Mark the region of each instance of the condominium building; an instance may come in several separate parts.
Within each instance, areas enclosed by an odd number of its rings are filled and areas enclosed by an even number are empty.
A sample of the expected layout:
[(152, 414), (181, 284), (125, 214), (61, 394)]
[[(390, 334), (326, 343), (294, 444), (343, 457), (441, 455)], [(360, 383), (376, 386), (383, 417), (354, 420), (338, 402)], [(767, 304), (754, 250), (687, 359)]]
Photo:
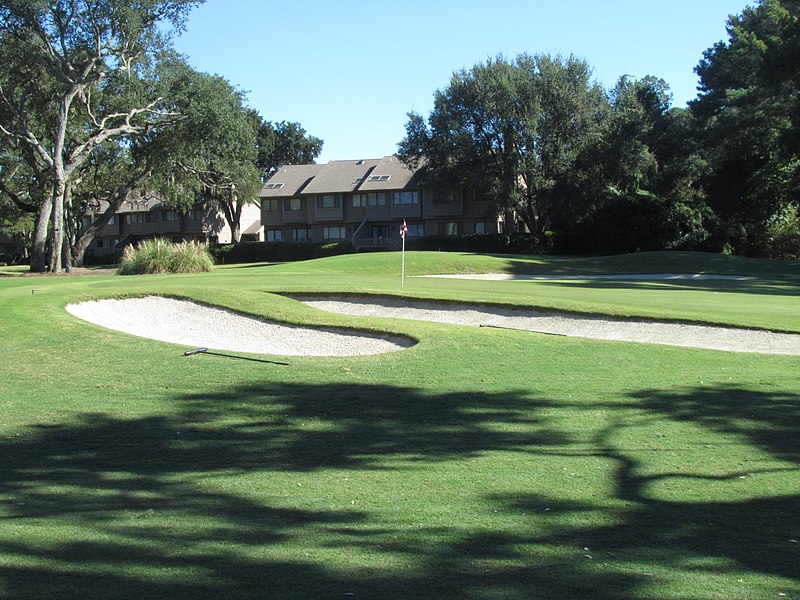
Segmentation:
[(468, 189), (442, 191), (423, 187), (417, 172), (411, 170), (394, 155), (379, 159), (333, 161), (323, 164), (282, 166), (265, 184), (261, 191), (261, 222), (264, 232), (264, 240), (269, 242), (300, 241), (322, 242), (351, 241), (357, 249), (373, 247), (394, 247), (400, 243), (399, 230), (405, 220), (408, 238), (437, 235), (498, 233), (499, 220), (490, 202), (477, 198)]
[[(152, 197), (141, 197), (124, 202), (106, 226), (102, 228), (87, 250), (85, 256), (89, 261), (121, 252), (124, 247), (145, 239), (162, 238), (175, 242), (188, 241), (199, 241), (213, 243), (228, 243), (232, 241), (231, 229), (227, 223), (221, 210), (212, 203), (201, 204), (186, 212), (181, 212)], [(260, 221), (260, 211), (257, 205), (244, 206), (240, 224), (241, 230), (241, 239), (245, 241), (262, 241), (262, 227)], [(108, 204), (101, 201), (84, 219), (86, 227), (95, 219), (97, 214), (106, 211)]]

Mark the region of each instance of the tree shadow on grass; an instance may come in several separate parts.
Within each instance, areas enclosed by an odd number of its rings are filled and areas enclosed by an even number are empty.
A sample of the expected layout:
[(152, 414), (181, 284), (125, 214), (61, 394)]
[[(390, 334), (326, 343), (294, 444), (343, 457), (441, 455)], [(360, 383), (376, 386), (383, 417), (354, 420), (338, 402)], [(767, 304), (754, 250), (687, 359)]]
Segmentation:
[[(167, 416), (127, 419), (88, 414), (79, 424), (40, 428), (29, 435), (0, 441), (0, 596), (11, 598), (72, 597), (275, 598), (443, 598), (448, 597), (637, 598), (678, 574), (703, 571), (775, 576), (798, 580), (797, 552), (786, 548), (788, 538), (800, 538), (800, 496), (769, 496), (743, 501), (666, 501), (651, 495), (652, 481), (683, 477), (680, 473), (646, 474), (641, 456), (617, 443), (617, 433), (646, 419), (696, 423), (712, 431), (743, 438), (783, 460), (799, 460), (796, 396), (728, 388), (637, 392), (635, 406), (609, 402), (604, 408), (616, 417), (598, 431), (588, 450), (550, 416), (556, 408), (578, 408), (521, 392), (429, 394), (390, 386), (289, 384), (239, 387), (230, 391), (177, 398), (178, 411)], [(526, 488), (502, 493), (488, 489), (478, 499), (505, 520), (470, 527), (464, 523), (385, 521), (381, 512), (353, 506), (320, 509), (292, 504), (292, 498), (270, 487), (270, 478), (279, 474), (314, 475), (337, 469), (393, 473), (392, 482), (428, 465), (504, 453), (544, 459), (581, 457), (588, 453), (611, 467), (614, 491), (594, 502), (569, 499), (568, 490)], [(216, 478), (254, 475), (271, 493), (228, 491)], [(345, 559), (338, 565), (329, 559), (339, 551)]]

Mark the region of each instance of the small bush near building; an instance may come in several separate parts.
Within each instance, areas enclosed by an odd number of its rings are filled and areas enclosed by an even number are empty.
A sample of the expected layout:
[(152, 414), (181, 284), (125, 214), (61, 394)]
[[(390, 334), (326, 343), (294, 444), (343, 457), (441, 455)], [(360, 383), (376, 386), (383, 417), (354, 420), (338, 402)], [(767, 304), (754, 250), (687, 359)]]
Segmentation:
[(330, 256), (353, 253), (354, 251), (352, 244), (348, 242), (338, 242), (322, 244), (282, 242), (243, 242), (236, 244), (229, 244), (212, 247), (211, 252), (218, 264), (233, 264), (263, 262), (285, 262), (314, 259)]
[(540, 243), (534, 236), (526, 234), (467, 234), (469, 235), (445, 236), (431, 236), (416, 238), (410, 238), (406, 243), (406, 249), (417, 250), (488, 253), (499, 254), (549, 254), (551, 247), (549, 243), (545, 244)]
[(119, 275), (170, 273), (206, 272), (212, 270), (214, 262), (206, 244), (193, 241), (176, 244), (158, 238), (150, 240), (145, 240), (134, 246), (126, 247), (119, 268)]

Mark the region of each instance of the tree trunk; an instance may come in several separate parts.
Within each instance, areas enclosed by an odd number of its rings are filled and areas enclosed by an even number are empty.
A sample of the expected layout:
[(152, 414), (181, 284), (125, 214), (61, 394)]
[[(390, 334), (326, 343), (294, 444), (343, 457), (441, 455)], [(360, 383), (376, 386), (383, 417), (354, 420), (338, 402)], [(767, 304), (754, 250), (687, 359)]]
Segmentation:
[(232, 241), (235, 243), (239, 243), (241, 238), (241, 216), (243, 208), (243, 204), (235, 201), (234, 204), (234, 212), (233, 221), (231, 224)]
[(46, 248), (53, 202), (52, 196), (48, 196), (44, 201), (40, 209), (36, 222), (31, 260), (31, 271), (41, 273), (45, 272), (47, 263)]
[(231, 231), (231, 239), (233, 243), (238, 243), (241, 237), (240, 224), (242, 208), (241, 204), (237, 202), (235, 198), (227, 202), (224, 198), (216, 197), (216, 203), (222, 210), (227, 223)]
[(75, 184), (70, 183), (66, 185), (64, 204), (64, 216), (63, 220), (64, 228), (64, 242), (62, 246), (62, 256), (61, 256), (63, 267), (67, 272), (71, 272), (74, 265), (72, 250), (75, 244), (76, 227), (72, 207), (72, 189)]
[(50, 250), (49, 265), (50, 272), (57, 273), (62, 272), (62, 250), (64, 239), (64, 207), (65, 195), (63, 178), (57, 179), (54, 194), (52, 217), (52, 242)]

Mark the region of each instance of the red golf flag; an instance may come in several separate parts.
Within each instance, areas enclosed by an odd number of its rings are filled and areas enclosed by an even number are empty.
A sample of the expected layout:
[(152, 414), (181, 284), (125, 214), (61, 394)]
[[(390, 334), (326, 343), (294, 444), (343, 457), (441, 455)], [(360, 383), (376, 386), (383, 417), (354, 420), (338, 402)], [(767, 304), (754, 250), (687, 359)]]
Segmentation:
[(400, 229), (400, 234), (402, 238), (405, 238), (406, 234), (408, 230), (407, 225), (405, 220), (403, 220), (403, 223), (401, 228)]

